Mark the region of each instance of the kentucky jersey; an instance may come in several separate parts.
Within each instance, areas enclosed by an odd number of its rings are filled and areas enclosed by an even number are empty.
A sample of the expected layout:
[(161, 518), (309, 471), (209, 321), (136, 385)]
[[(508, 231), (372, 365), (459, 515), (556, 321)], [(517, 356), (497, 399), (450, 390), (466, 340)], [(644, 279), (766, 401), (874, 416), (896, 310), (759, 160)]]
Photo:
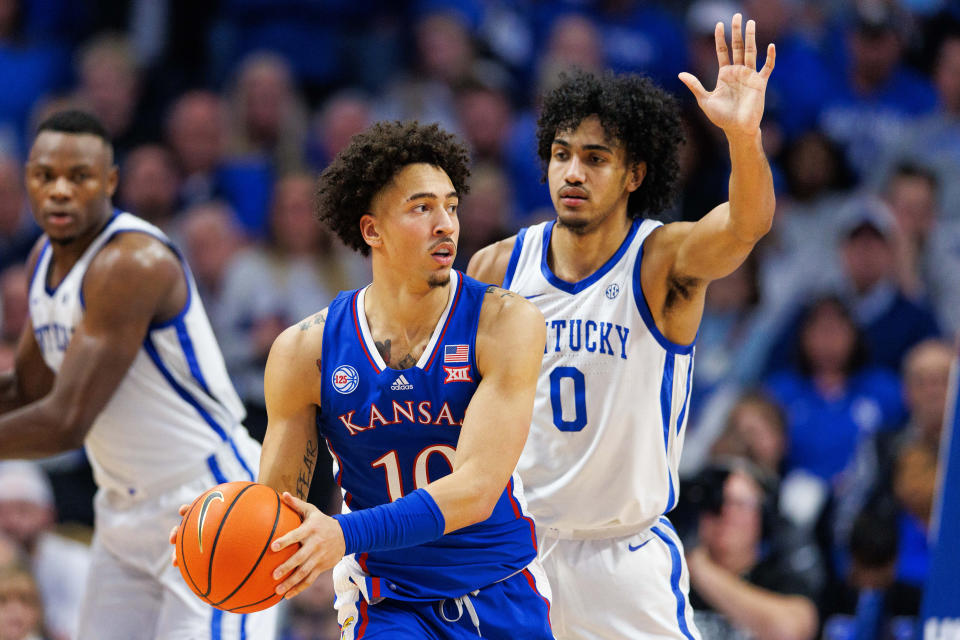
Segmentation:
[[(239, 455), (233, 439), (246, 433), (242, 423), (244, 409), (230, 382), (224, 363), (189, 269), (180, 258), (189, 290), (184, 308), (174, 318), (151, 325), (136, 358), (86, 436), (85, 445), (98, 486), (134, 497), (180, 476), (219, 449), (227, 447), (239, 458), (252, 481), (255, 473)], [(158, 228), (128, 213), (116, 213), (60, 283), (52, 288), (49, 283), (53, 252), (48, 239), (42, 247), (29, 287), (29, 310), (36, 341), (49, 368), (58, 372), (73, 334), (84, 315), (83, 280), (88, 267), (105, 244), (121, 233), (141, 233), (153, 236), (181, 255)], [(122, 306), (123, 299), (112, 302)]]
[(585, 279), (575, 283), (564, 282), (552, 273), (547, 260), (553, 220), (519, 231), (503, 285), (533, 302), (545, 316), (547, 333), (546, 346), (538, 385), (530, 434), (518, 466), (530, 508), (539, 526), (566, 531), (645, 528), (676, 505), (678, 486), (677, 470), (683, 441), (692, 370), (693, 346), (679, 346), (668, 341), (656, 328), (641, 289), (640, 276), (644, 239), (661, 223), (650, 220), (635, 220), (621, 246), (602, 267)]
[[(364, 312), (365, 289), (341, 293), (329, 306), (324, 330), (321, 364), (322, 386), (318, 428), (334, 457), (334, 473), (344, 495), (344, 511), (363, 509), (387, 503), (451, 473), (465, 411), (481, 379), (476, 364), (476, 332), (487, 286), (452, 270), (449, 301), (418, 363), (407, 369), (388, 369), (376, 348)], [(514, 474), (487, 520), (447, 534), (432, 542), (396, 550), (357, 554), (357, 561), (368, 575), (367, 593), (373, 598), (384, 597), (411, 600), (431, 600), (455, 598), (504, 579), (524, 569), (537, 556), (533, 521), (526, 515), (520, 479)]]

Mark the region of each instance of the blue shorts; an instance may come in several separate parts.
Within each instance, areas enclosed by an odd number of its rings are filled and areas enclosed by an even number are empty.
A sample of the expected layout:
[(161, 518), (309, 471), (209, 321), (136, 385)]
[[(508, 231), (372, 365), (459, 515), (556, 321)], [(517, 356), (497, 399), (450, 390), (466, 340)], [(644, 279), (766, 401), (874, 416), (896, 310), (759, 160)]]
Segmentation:
[(452, 640), (484, 638), (490, 640), (550, 640), (554, 638), (549, 622), (550, 592), (545, 576), (536, 562), (511, 577), (460, 598), (437, 601), (406, 601), (387, 598), (370, 605), (357, 589), (355, 599), (338, 607), (343, 640)]

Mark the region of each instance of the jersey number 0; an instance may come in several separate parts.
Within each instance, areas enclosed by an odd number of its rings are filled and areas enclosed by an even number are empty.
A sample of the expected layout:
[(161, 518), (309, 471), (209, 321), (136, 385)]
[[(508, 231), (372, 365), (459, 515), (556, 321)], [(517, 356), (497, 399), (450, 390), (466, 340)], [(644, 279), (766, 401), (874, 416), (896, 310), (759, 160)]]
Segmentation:
[[(585, 393), (585, 378), (583, 373), (575, 367), (567, 366), (557, 366), (550, 372), (550, 393), (552, 412), (554, 425), (561, 431), (580, 431), (585, 427), (587, 420)], [(564, 399), (561, 390), (562, 382), (565, 378), (572, 381), (573, 398), (572, 419), (564, 420)], [(567, 415), (571, 415), (569, 403), (570, 394), (567, 390)], [(569, 382), (566, 386), (570, 387)]]

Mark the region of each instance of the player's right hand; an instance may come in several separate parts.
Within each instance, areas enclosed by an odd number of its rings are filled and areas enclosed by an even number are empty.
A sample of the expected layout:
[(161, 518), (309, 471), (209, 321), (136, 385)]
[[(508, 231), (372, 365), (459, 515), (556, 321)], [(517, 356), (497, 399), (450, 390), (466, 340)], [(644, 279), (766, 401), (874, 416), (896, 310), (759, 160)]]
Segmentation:
[(345, 542), (340, 524), (334, 519), (323, 513), (315, 506), (284, 492), (282, 496), (283, 501), (300, 515), (303, 521), (301, 525), (273, 542), (271, 548), (275, 552), (291, 545), (299, 543), (300, 549), (276, 569), (274, 574), (275, 580), (287, 575), (285, 580), (277, 586), (277, 593), (288, 599), (294, 597), (311, 586), (320, 575), (329, 570), (345, 555)]
[[(180, 526), (179, 524), (171, 530), (169, 537), (169, 541), (172, 545), (176, 544), (177, 533)], [(190, 505), (188, 504), (182, 504), (178, 510), (178, 514), (183, 518), (189, 509)], [(177, 568), (176, 551), (172, 552), (172, 565)]]

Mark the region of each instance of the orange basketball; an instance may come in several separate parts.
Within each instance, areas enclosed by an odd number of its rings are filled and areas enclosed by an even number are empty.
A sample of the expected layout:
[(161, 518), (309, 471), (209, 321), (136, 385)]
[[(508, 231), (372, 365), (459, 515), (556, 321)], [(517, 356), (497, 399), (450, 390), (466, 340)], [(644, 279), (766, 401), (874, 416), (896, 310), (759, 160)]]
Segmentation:
[(272, 572), (298, 550), (300, 545), (293, 545), (275, 553), (269, 547), (273, 541), (301, 524), (300, 515), (282, 502), (278, 493), (272, 487), (252, 482), (227, 482), (219, 485), (203, 493), (192, 503), (177, 532), (176, 541), (177, 564), (186, 583), (197, 596), (216, 608), (236, 613), (250, 613), (270, 607), (282, 599), (274, 590), (281, 580), (273, 580)]

